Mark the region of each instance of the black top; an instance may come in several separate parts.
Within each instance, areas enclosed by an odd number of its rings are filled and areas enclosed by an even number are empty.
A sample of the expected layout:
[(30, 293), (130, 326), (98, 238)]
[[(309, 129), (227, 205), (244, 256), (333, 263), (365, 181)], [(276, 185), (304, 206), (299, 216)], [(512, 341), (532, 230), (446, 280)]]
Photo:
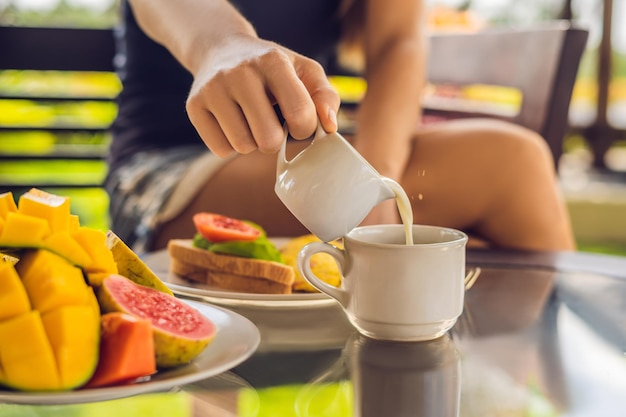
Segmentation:
[[(185, 103), (193, 78), (165, 48), (148, 38), (139, 27), (127, 2), (122, 3), (122, 24), (117, 31), (117, 49), (116, 66), (124, 88), (118, 98), (118, 116), (113, 126), (113, 142), (110, 149), (109, 163), (111, 172), (125, 159), (141, 150), (202, 143), (186, 114)], [(318, 61), (327, 67), (333, 58), (340, 31), (337, 9), (339, 0), (238, 0), (232, 2), (252, 24), (260, 37), (274, 41)]]

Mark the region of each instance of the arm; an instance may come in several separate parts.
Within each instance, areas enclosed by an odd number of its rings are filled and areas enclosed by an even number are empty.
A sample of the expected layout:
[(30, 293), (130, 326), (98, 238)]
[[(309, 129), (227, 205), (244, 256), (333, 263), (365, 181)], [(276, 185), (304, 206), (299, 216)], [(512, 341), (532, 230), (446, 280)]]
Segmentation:
[(380, 173), (399, 181), (407, 163), (411, 146), (411, 142), (420, 119), (422, 90), (425, 84), (425, 72), (426, 44), (422, 1), (408, 0), (369, 0), (367, 4), (364, 41), (365, 55), (365, 74), (368, 86), (366, 94), (360, 106), (357, 118), (358, 130), (355, 145)]
[[(425, 71), (426, 49), (424, 7), (421, 0), (369, 0), (366, 2), (364, 35), (365, 73), (368, 89), (359, 107), (357, 118), (357, 133), (354, 143), (359, 152), (382, 174), (399, 182), (407, 166), (412, 147), (412, 141), (421, 116), (421, 99), (425, 81)], [(365, 223), (391, 223), (399, 221), (395, 203), (391, 200), (381, 204), (370, 213)]]
[(274, 43), (259, 39), (250, 23), (226, 0), (130, 0), (138, 22), (147, 35), (166, 47), (195, 77), (187, 102), (187, 111), (190, 119), (209, 148), (218, 155), (225, 156), (233, 152), (248, 153), (258, 149), (263, 152), (277, 152), (283, 139), (283, 132), (272, 106), (277, 103), (294, 138), (306, 138), (315, 131), (318, 117), (328, 132), (336, 130), (336, 115), (339, 105), (339, 97), (330, 85), (322, 68), (318, 63)]

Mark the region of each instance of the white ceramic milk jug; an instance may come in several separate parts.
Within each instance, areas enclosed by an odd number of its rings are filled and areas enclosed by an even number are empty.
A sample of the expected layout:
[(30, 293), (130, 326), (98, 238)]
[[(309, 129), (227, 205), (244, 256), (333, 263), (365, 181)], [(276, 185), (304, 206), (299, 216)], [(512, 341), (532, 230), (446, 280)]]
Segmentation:
[(393, 181), (380, 175), (352, 146), (349, 142), (338, 133), (327, 134), (319, 123), (312, 143), (289, 161), (286, 158), (286, 146), (288, 131), (285, 125), (285, 139), (278, 155), (275, 192), (289, 210), (310, 232), (326, 242), (342, 237), (358, 225), (375, 206), (384, 200), (394, 198), (395, 194), (388, 184)]

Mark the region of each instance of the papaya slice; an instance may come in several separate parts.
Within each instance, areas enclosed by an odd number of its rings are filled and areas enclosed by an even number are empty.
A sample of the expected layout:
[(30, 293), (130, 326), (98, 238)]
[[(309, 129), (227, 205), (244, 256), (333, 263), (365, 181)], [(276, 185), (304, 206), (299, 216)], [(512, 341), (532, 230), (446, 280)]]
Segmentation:
[(153, 329), (149, 320), (118, 312), (113, 312), (102, 315), (101, 322), (100, 357), (98, 365), (92, 378), (85, 387), (96, 387), (133, 382), (138, 378), (154, 374), (156, 370), (154, 351)]

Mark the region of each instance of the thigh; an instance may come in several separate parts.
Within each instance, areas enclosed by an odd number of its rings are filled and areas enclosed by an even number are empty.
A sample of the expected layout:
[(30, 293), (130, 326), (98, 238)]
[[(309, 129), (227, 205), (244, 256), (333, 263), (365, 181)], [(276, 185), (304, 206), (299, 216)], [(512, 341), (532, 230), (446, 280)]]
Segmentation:
[(411, 200), (416, 223), (444, 225), (461, 229), (479, 236), (497, 245), (510, 247), (557, 248), (571, 248), (572, 240), (568, 215), (560, 195), (550, 151), (544, 140), (536, 133), (512, 124), (488, 119), (475, 119), (446, 122), (425, 128), (417, 133), (411, 158), (401, 182)]

